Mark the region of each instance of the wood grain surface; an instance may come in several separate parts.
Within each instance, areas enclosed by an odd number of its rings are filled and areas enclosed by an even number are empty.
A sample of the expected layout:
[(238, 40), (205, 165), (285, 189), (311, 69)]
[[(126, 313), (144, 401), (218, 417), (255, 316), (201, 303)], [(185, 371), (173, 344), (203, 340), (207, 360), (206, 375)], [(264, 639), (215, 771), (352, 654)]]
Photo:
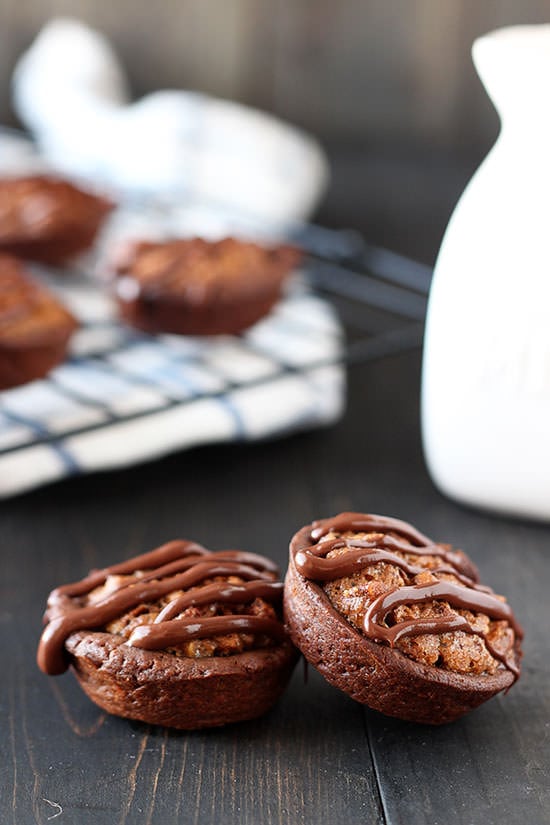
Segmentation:
[(322, 140), (355, 141), (364, 147), (366, 140), (403, 141), (460, 152), (469, 147), (484, 147), (494, 138), (497, 120), (473, 68), (470, 55), (472, 40), (489, 30), (511, 24), (549, 22), (548, 0), (492, 0), (488, 3), (477, 0), (368, 0), (347, 0), (341, 4), (332, 0), (238, 0), (187, 2), (180, 0), (118, 0), (114, 3), (82, 0), (1, 0), (0, 5), (0, 122), (10, 118), (10, 78), (17, 58), (49, 19), (60, 16), (77, 17), (108, 35), (126, 67), (135, 97), (159, 88), (188, 88), (258, 106), (314, 131)]
[[(335, 823), (382, 825), (544, 825), (550, 821), (550, 653), (547, 585), (550, 568), (550, 527), (510, 521), (458, 507), (436, 493), (423, 467), (418, 424), (419, 352), (351, 369), (349, 408), (344, 420), (329, 430), (256, 445), (239, 445), (186, 452), (136, 469), (67, 481), (2, 504), (0, 519), (2, 543), (1, 610), (3, 662), (0, 711), (2, 719), (1, 822), (10, 825), (54, 822), (87, 825), (179, 823), (265, 825)], [(400, 722), (361, 708), (310, 671), (307, 682), (299, 665), (289, 689), (274, 710), (261, 720), (201, 733), (173, 732), (104, 715), (82, 694), (71, 674), (49, 679), (38, 671), (34, 659), (45, 599), (51, 587), (177, 536), (196, 538), (214, 549), (238, 547), (270, 554), (284, 567), (290, 534), (313, 518), (349, 508), (397, 515), (414, 522), (429, 535), (464, 547), (478, 563), (483, 579), (508, 596), (526, 630), (524, 672), (517, 686), (455, 724), (436, 729)]]

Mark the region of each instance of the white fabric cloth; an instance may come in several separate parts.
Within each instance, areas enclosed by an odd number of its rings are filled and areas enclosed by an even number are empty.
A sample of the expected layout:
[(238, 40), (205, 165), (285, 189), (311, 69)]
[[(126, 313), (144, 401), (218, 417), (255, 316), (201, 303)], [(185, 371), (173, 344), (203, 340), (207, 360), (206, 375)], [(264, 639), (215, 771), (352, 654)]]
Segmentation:
[(82, 23), (71, 19), (55, 19), (45, 26), (17, 66), (13, 80), (14, 107), (25, 126), (33, 133), (46, 159), (65, 173), (132, 193), (178, 196), (218, 203), (271, 221), (304, 220), (312, 213), (328, 181), (328, 164), (317, 142), (299, 130), (265, 113), (234, 103), (187, 91), (159, 91), (131, 103), (124, 71), (106, 38)]

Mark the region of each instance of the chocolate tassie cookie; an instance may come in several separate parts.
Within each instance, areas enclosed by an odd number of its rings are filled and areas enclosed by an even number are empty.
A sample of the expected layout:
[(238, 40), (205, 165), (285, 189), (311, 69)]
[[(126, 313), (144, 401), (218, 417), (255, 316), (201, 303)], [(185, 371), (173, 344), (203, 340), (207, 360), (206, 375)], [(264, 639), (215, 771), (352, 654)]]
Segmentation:
[(317, 521), (301, 529), (291, 540), (289, 567), (285, 583), (284, 614), (291, 638), (307, 659), (331, 683), (359, 702), (390, 716), (421, 723), (440, 724), (454, 720), (501, 691), (509, 688), (519, 676), (522, 632), (504, 598), (479, 583), (477, 570), (464, 553), (430, 540), (412, 526), (398, 519), (355, 513), (343, 513), (333, 518)]
[(69, 182), (49, 176), (36, 175), (30, 177), (0, 178), (0, 251), (7, 252), (18, 257), (54, 265), (63, 264), (91, 246), (104, 220), (113, 207), (113, 203), (106, 199), (85, 191)]
[(281, 295), (283, 282), (300, 259), (297, 250), (284, 246), (268, 248), (230, 238), (214, 242), (193, 238), (154, 243), (146, 242), (131, 244), (119, 253), (113, 265), (115, 271), (114, 288), (122, 318), (131, 325), (151, 333), (167, 333), (196, 335), (236, 334), (251, 326), (268, 313)]
[(41, 377), (65, 358), (68, 342), (77, 325), (76, 320), (52, 293), (29, 277), (21, 263), (15, 258), (0, 254), (0, 390), (19, 385)]
[(232, 550), (211, 552), (191, 541), (178, 540), (114, 566), (94, 571), (79, 582), (59, 587), (50, 594), (37, 659), (40, 669), (54, 676), (71, 666), (83, 689), (94, 702), (111, 714), (181, 729), (205, 728), (255, 718), (266, 712), (282, 693), (298, 657), (286, 634), (281, 619), (282, 582), (277, 580), (277, 569), (271, 561), (256, 554)]

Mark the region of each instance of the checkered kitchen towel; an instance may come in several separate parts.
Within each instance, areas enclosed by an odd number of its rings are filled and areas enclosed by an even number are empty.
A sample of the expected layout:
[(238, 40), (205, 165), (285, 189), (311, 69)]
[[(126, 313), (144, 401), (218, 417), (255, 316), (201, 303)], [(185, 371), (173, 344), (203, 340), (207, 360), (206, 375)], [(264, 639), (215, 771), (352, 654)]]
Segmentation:
[(342, 328), (329, 304), (311, 292), (297, 272), (284, 297), (271, 314), (240, 336), (194, 337), (145, 335), (118, 323), (111, 298), (98, 279), (105, 248), (128, 237), (156, 237), (201, 234), (215, 237), (228, 233), (256, 239), (277, 239), (260, 224), (205, 206), (156, 204), (121, 207), (112, 217), (93, 257), (79, 265), (81, 271), (60, 275), (51, 270), (33, 268), (36, 276), (57, 292), (83, 324), (72, 341), (69, 359), (44, 379), (0, 393), (0, 497), (6, 497), (70, 475), (130, 465), (178, 450), (206, 443), (260, 439), (329, 424), (339, 417), (344, 406), (345, 376), (340, 360), (343, 352)]

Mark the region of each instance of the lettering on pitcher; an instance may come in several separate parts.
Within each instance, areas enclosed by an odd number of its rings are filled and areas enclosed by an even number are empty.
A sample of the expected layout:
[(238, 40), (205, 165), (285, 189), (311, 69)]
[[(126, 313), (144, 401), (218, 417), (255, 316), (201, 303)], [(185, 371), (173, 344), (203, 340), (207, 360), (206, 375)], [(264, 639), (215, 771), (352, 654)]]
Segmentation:
[(477, 350), (475, 358), (469, 366), (474, 383), (480, 391), (486, 390), (500, 395), (516, 397), (520, 395), (524, 397), (542, 399), (550, 399), (550, 323), (546, 330), (532, 329), (524, 332), (520, 343), (514, 336), (514, 330), (510, 330), (508, 337), (498, 336), (488, 337)]

